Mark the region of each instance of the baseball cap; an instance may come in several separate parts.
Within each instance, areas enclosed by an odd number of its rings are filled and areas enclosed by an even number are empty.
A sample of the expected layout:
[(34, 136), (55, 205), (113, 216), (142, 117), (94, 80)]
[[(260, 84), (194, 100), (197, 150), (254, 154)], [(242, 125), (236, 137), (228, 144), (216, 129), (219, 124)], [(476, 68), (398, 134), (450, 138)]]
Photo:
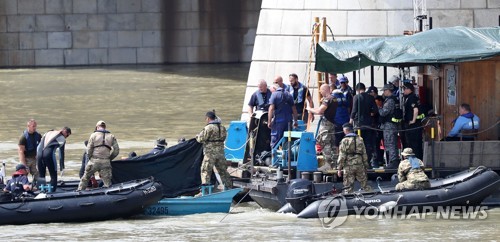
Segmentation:
[(394, 75), (390, 78), (389, 82), (392, 83), (397, 82), (395, 81), (400, 81), (400, 78), (398, 76)]
[(107, 124), (102, 120), (101, 120), (97, 122), (96, 126), (104, 126)]
[(383, 91), (388, 90), (389, 90), (393, 91), (394, 87), (394, 85), (390, 84), (385, 84), (383, 88)]
[(27, 170), (27, 167), (23, 164), (18, 164), (16, 167), (16, 171), (20, 171), (19, 170), (23, 169)]
[(405, 82), (403, 85), (404, 88), (406, 89), (407, 88), (411, 90), (412, 91), (414, 91), (414, 86), (410, 83)]
[(344, 76), (343, 76), (339, 78), (339, 83), (342, 83), (349, 82), (348, 78)]
[(378, 94), (378, 89), (374, 86), (370, 86), (367, 91), (368, 93), (372, 93), (372, 92), (376, 94)]

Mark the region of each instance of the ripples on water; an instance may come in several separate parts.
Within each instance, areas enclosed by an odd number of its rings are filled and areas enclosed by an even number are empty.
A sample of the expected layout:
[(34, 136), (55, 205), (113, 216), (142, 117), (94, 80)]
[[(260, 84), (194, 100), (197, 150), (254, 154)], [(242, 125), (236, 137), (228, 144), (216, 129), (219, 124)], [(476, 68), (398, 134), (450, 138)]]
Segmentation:
[[(108, 123), (108, 127), (118, 138), (122, 156), (135, 149), (140, 154), (146, 152), (152, 147), (157, 136), (165, 136), (171, 145), (180, 137), (192, 138), (204, 125), (204, 113), (211, 109), (215, 109), (227, 125), (229, 121), (239, 119), (241, 112), (249, 65), (177, 65), (173, 66), (157, 66), (100, 68), (30, 69), (0, 70), (0, 159), (6, 160), (10, 168), (17, 163), (17, 141), (29, 118), (38, 119), (38, 130), (42, 132), (67, 125), (73, 129), (73, 135), (69, 137), (67, 149), (66, 176), (75, 177), (79, 168), (84, 140), (88, 138), (98, 120), (103, 119)], [(500, 209), (489, 210), (488, 220), (437, 220), (429, 217), (425, 220), (406, 220), (390, 219), (370, 220), (360, 219), (350, 216), (345, 224), (332, 230), (323, 229), (319, 221), (315, 219), (305, 220), (296, 218), (290, 214), (279, 214), (260, 208), (254, 203), (241, 204), (220, 223), (225, 214), (200, 214), (187, 216), (154, 218), (142, 216), (131, 219), (89, 223), (39, 224), (19, 226), (2, 226), (2, 237), (4, 241), (46, 240), (85, 241), (105, 240), (110, 241), (225, 241), (230, 240), (269, 241), (396, 240), (499, 240), (498, 224), (500, 220)]]

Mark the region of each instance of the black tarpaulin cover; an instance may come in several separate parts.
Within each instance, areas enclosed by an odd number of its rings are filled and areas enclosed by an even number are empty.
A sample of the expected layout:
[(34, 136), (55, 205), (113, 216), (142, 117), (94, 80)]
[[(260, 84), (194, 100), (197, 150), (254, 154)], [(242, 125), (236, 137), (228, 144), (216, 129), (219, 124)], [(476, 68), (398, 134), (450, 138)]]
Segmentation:
[(200, 169), (203, 156), (203, 151), (202, 144), (198, 143), (195, 139), (192, 139), (168, 148), (156, 155), (148, 154), (122, 160), (116, 160), (111, 163), (112, 167), (113, 183), (119, 183), (137, 179), (146, 178), (152, 176), (158, 181), (162, 183), (164, 187), (163, 192), (165, 197), (175, 197), (187, 192), (198, 190), (201, 183), (200, 174)]

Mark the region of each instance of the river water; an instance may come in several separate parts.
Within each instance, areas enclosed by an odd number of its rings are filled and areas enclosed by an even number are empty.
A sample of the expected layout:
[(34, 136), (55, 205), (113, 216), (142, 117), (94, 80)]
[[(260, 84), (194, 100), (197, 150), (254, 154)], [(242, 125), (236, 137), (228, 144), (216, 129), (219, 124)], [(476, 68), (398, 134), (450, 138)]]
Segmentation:
[[(249, 66), (245, 64), (215, 65), (132, 66), (101, 68), (29, 69), (0, 70), (0, 159), (6, 162), (8, 174), (18, 162), (17, 141), (28, 119), (35, 118), (38, 122), (38, 131), (42, 133), (48, 130), (69, 126), (74, 131), (68, 140), (64, 179), (75, 179), (77, 175), (84, 146), (83, 141), (88, 138), (98, 120), (105, 120), (109, 129), (117, 138), (121, 148), (120, 156), (126, 156), (131, 150), (140, 154), (145, 153), (154, 146), (154, 140), (160, 136), (165, 137), (170, 145), (175, 144), (179, 137), (193, 138), (204, 125), (204, 113), (214, 108), (226, 126), (230, 120), (238, 120), (241, 112)], [(498, 225), (500, 221), (500, 208), (487, 210), (487, 219), (438, 219), (431, 215), (423, 219), (373, 219), (350, 217), (342, 226), (332, 229), (324, 229), (318, 219), (302, 220), (288, 214), (279, 214), (260, 208), (254, 203), (239, 204), (230, 214), (203, 214), (175, 217), (154, 217), (139, 216), (131, 219), (89, 223), (39, 224), (20, 226), (2, 226), (2, 237), (4, 241), (48, 240), (83, 241), (105, 240), (110, 241), (145, 241), (158, 240), (181, 241), (272, 240), (285, 241), (378, 240), (499, 240)]]

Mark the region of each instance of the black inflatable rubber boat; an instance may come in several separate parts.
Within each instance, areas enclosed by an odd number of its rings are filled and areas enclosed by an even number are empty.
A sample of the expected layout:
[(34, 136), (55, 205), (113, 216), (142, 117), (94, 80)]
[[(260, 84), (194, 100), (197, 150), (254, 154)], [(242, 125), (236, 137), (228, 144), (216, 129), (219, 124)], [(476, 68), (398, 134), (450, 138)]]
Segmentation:
[(84, 191), (73, 191), (39, 194), (36, 196), (22, 195), (8, 201), (0, 202), (0, 225), (13, 224), (45, 223), (58, 222), (84, 222), (106, 220), (132, 216), (132, 215), (139, 214), (148, 206), (155, 204), (162, 198), (162, 185), (152, 178), (144, 179), (115, 184), (108, 188), (101, 188)]
[(412, 213), (416, 211), (429, 211), (429, 209), (434, 209), (434, 211), (440, 207), (461, 206), (479, 206), (484, 199), (500, 189), (500, 178), (497, 173), (484, 167), (479, 167), (474, 170), (461, 172), (444, 179), (435, 180), (431, 180), (431, 188), (423, 190), (407, 190), (399, 191), (391, 190), (366, 193), (340, 194), (315, 194), (307, 180), (297, 181), (295, 185), (291, 184), (287, 199), (288, 204), (283, 207), (280, 211), (297, 213), (299, 218), (314, 218), (331, 216), (332, 208), (338, 214), (351, 215), (362, 209), (369, 209), (371, 213), (384, 212), (391, 210), (397, 210), (402, 213)]

